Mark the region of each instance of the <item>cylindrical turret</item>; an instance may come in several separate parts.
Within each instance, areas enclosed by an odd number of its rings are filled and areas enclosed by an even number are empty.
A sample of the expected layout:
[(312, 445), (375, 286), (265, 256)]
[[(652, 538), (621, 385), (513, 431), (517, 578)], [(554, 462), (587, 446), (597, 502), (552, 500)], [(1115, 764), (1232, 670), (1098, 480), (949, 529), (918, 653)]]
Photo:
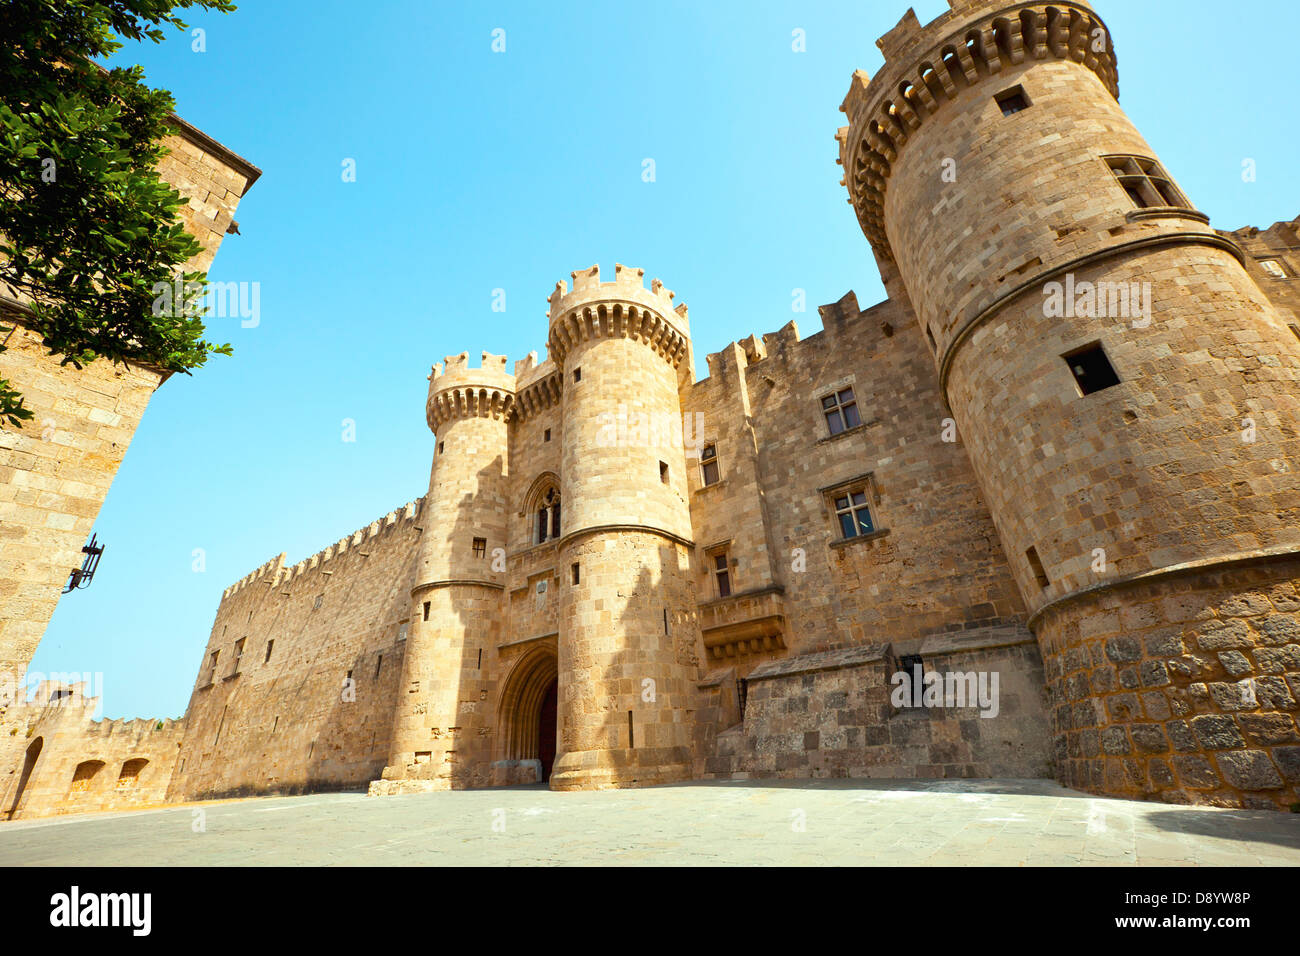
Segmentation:
[(672, 309), (672, 295), (656, 280), (649, 292), (642, 285), (642, 271), (617, 266), (615, 282), (601, 284), (597, 267), (574, 274), (572, 293), (560, 282), (550, 301), (549, 351), (564, 372), (562, 471), (564, 518), (558, 569), (563, 582), (559, 644), (559, 704), (560, 752), (551, 780), (554, 789), (584, 789), (641, 785), (683, 779), (690, 775), (689, 682), (695, 675), (690, 526), (677, 372), (689, 349), (685, 308)]
[(1272, 805), (1296, 801), (1297, 756), (1281, 746), (1294, 731), (1292, 691), (1300, 691), (1300, 657), (1275, 650), (1300, 636), (1295, 585), (1300, 581), (1300, 363), (1295, 338), (1242, 265), (1242, 252), (1192, 207), (1119, 105), (1116, 65), (1109, 31), (1087, 3), (950, 0), (953, 10), (922, 29), (912, 12), (879, 42), (887, 64), (873, 80), (857, 74), (843, 107), (851, 122), (838, 135), (851, 201), (887, 275), (896, 268), (934, 353), (943, 393), (978, 475), (1042, 648), (1054, 710), (1057, 767), (1064, 782), (1095, 791), (1230, 805)]
[(507, 508), (507, 424), (514, 402), (514, 377), (505, 371), (506, 358), (484, 352), (480, 369), (470, 369), (466, 352), (434, 366), (426, 412), (437, 442), (422, 520), (422, 532), (399, 697), (396, 703), (392, 753), (383, 779), (403, 782), (392, 789), (440, 789), (487, 785), (490, 781), (490, 737), (479, 730), (490, 729), (489, 692), (503, 605)]

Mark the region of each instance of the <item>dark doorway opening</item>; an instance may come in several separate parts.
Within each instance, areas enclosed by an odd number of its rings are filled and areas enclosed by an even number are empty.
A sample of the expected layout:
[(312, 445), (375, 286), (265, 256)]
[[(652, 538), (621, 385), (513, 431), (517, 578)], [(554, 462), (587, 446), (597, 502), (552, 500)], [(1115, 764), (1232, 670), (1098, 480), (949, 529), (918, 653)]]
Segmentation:
[(15, 796), (7, 814), (8, 819), (12, 819), (15, 814), (19, 809), (22, 798), (32, 772), (43, 748), (43, 737), (37, 737), (27, 749), (22, 772), (18, 782)]
[(558, 681), (552, 681), (543, 699), (540, 710), (538, 752), (541, 764), (542, 782), (549, 781), (556, 755), (557, 735)]

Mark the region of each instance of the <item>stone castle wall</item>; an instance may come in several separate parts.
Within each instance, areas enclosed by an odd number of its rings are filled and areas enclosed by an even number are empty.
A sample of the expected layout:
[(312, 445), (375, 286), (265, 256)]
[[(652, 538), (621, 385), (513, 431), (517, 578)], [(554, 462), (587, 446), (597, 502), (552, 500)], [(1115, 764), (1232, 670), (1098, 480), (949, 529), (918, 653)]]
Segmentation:
[[(116, 365), (101, 359), (79, 369), (59, 364), (61, 356), (47, 354), (38, 337), (22, 326), (22, 303), (0, 292), (0, 327), (15, 327), (0, 358), (0, 376), (11, 381), (35, 416), (22, 429), (0, 428), (0, 670), (22, 672), (33, 655), (71, 571), (82, 565), (82, 548), (149, 400), (168, 374), (134, 364)], [(160, 161), (159, 172), (188, 201), (180, 210), (181, 221), (202, 247), (186, 268), (208, 270), (240, 201), (259, 171), (177, 118), (177, 133), (163, 139), (171, 152)]]
[(409, 624), (411, 578), (423, 527), (422, 500), (391, 513), (295, 566), (284, 566), (282, 554), (225, 591), (201, 659), (198, 679), (187, 710), (186, 731), (169, 796), (175, 800), (252, 793), (357, 787), (378, 776), (388, 755)]
[(103, 721), (90, 719), (98, 701), (84, 697), (84, 685), (56, 685), (47, 681), (37, 688), (33, 698), (14, 710), (22, 719), (16, 720), (12, 734), (21, 747), (21, 756), (0, 780), (0, 819), (25, 819), (64, 814), (135, 809), (164, 803), (184, 733), (184, 721), (143, 719)]
[[(863, 311), (852, 294), (820, 310), (824, 329), (801, 340), (793, 323), (779, 332), (747, 340), (709, 357), (710, 375), (683, 394), (682, 408), (704, 413), (704, 439), (718, 443), (721, 481), (705, 487), (698, 467), (691, 469), (692, 520), (697, 544), (703, 548), (729, 539), (735, 566), (732, 600), (715, 601), (703, 576), (699, 587), (709, 664), (734, 664), (741, 675), (767, 658), (738, 650), (727, 629), (743, 633), (745, 594), (775, 588), (770, 607), (785, 616), (784, 640), (790, 653), (804, 653), (846, 643), (893, 643), (909, 654), (925, 635), (956, 625), (1024, 622), (1024, 609), (960, 438), (945, 442), (945, 412), (936, 390), (929, 358), (907, 306), (888, 301)], [(877, 529), (875, 535), (842, 541), (825, 489), (868, 475), (875, 493), (871, 512)], [(846, 387), (853, 388), (862, 425), (832, 437), (822, 416), (820, 397)]]
[[(115, 365), (101, 358), (79, 369), (61, 364), (23, 324), (24, 303), (0, 287), (0, 326), (6, 350), (0, 354), (0, 376), (12, 382), (35, 417), (20, 428), (0, 427), (0, 676), (20, 685), (73, 569), (83, 565), (82, 549), (152, 395), (168, 377), (166, 372), (136, 364)], [(181, 221), (202, 247), (186, 268), (205, 271), (210, 267), (240, 201), (261, 171), (176, 116), (172, 118), (176, 133), (163, 138), (171, 152), (160, 161), (159, 172), (187, 201), (178, 211)], [(23, 711), (0, 697), (0, 767), (21, 766), (27, 748), (21, 744), (28, 721)]]

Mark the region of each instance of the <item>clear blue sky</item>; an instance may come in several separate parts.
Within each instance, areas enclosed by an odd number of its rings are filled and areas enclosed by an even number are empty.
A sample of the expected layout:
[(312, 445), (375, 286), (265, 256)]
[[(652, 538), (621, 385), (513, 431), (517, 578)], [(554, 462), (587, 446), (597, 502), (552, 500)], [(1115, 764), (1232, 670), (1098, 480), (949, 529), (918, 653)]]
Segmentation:
[[(881, 66), (875, 39), (902, 17), (904, 2), (674, 2), (650, 4), (249, 0), (230, 16), (190, 16), (207, 34), (204, 54), (179, 32), (162, 45), (127, 46), (114, 62), (142, 62), (150, 84), (172, 90), (182, 116), (265, 170), (237, 212), (243, 235), (226, 237), (210, 279), (261, 283), (260, 325), (216, 319), (209, 336), (235, 347), (190, 377), (175, 376), (154, 396), (94, 528), (107, 549), (92, 586), (62, 599), (31, 669), (104, 673), (104, 715), (166, 717), (184, 712), (223, 588), (282, 551), (294, 563), (425, 492), (433, 444), (423, 413), (430, 365), (450, 353), (545, 354), (545, 296), (574, 269), (620, 261), (659, 277), (689, 305), (699, 376), (706, 356), (734, 340), (797, 320), (804, 336), (820, 328), (815, 308), (854, 289), (865, 307), (885, 295), (842, 188), (834, 136), (851, 73)], [(1218, 229), (1270, 224), (1300, 213), (1294, 46), (1300, 11), (1294, 0), (1249, 0), (1232, 7), (1200, 0), (1097, 0), (1116, 40), (1123, 105), (1182, 186)], [(944, 0), (915, 4), (923, 23), (947, 9)], [(794, 288), (807, 289), (808, 312), (791, 315)], [(1256, 159), (1259, 180), (1243, 184), (1240, 165)], [(357, 182), (341, 182), (343, 159), (356, 159)], [(506, 30), (506, 53), (491, 52), (493, 29)], [(791, 52), (793, 29), (806, 32), (807, 53)], [(641, 181), (645, 157), (656, 160), (656, 182)], [(341, 441), (343, 419), (356, 421), (356, 442)], [(506, 312), (491, 311), (496, 288), (506, 290)], [(192, 571), (194, 549), (206, 551), (206, 571)]]

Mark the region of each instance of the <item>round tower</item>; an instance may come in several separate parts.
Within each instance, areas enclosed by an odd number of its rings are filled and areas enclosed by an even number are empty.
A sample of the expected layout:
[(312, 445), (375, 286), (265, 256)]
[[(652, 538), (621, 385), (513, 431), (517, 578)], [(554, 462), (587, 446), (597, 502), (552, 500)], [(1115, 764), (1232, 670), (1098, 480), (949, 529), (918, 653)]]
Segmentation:
[(672, 307), (672, 295), (656, 279), (648, 292), (642, 284), (643, 270), (617, 266), (614, 282), (601, 283), (598, 266), (575, 274), (572, 292), (561, 281), (550, 299), (548, 349), (563, 372), (562, 484), (565, 515), (559, 550), (561, 590), (558, 677), (560, 742), (550, 786), (561, 790), (637, 786), (690, 777), (689, 681), (696, 676), (689, 512), (677, 374), (690, 353), (685, 306)]
[(482, 353), (482, 368), (470, 369), (466, 352), (433, 367), (426, 411), (436, 442), (428, 493), (423, 503), (421, 542), (412, 592), (401, 688), (396, 705), (391, 757), (382, 777), (397, 791), (458, 788), (490, 784), (489, 704), (493, 662), (503, 613), (504, 559), (507, 514), (508, 420), (514, 405), (514, 377), (505, 371), (506, 357)]
[(1043, 653), (1054, 720), (1056, 769), (1064, 783), (1098, 793), (1235, 806), (1276, 806), (1296, 802), (1300, 755), (1293, 716), (1300, 691), (1300, 366), (1296, 337), (1243, 267), (1243, 252), (1194, 208), (1119, 105), (1116, 62), (1109, 30), (1087, 3), (950, 0), (951, 11), (923, 28), (912, 12), (878, 42), (887, 62), (874, 79), (856, 73), (843, 107), (850, 123), (836, 135), (851, 201), (893, 295), (906, 294), (933, 353), (942, 391), (980, 481)]

